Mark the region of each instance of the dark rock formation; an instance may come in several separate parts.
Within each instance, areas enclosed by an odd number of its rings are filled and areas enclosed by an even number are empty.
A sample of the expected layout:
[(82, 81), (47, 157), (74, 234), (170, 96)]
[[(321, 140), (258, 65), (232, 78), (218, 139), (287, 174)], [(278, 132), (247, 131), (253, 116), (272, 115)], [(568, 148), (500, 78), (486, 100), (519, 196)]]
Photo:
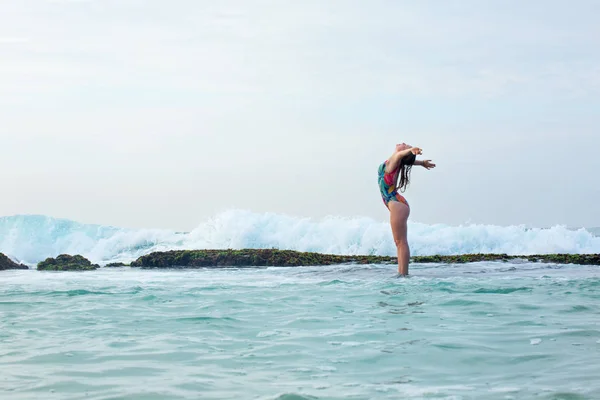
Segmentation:
[(2, 253), (0, 253), (0, 270), (19, 269), (28, 269), (27, 265), (19, 264), (14, 262), (8, 257)]
[[(325, 254), (310, 252), (300, 252), (289, 250), (262, 249), (229, 250), (201, 250), (154, 252), (139, 258), (130, 264), (118, 263), (109, 263), (104, 267), (117, 267), (166, 268), (209, 268), (232, 267), (303, 266), (314, 266), (352, 263), (359, 264), (396, 264), (396, 257), (378, 256), (353, 256)], [(483, 261), (495, 261), (504, 262), (517, 259), (529, 262), (538, 262), (560, 264), (600, 265), (600, 254), (548, 254), (523, 256), (502, 254), (463, 254), (465, 255), (429, 256), (416, 256), (411, 258), (411, 263), (428, 263), (453, 264)], [(41, 271), (73, 271), (94, 270), (100, 267), (80, 255), (74, 256), (63, 254), (55, 258), (48, 258), (37, 265), (37, 269)], [(13, 269), (29, 269), (24, 265), (15, 263), (6, 256), (0, 252), (0, 270)]]
[(110, 263), (105, 265), (104, 267), (110, 268), (119, 267), (128, 267), (131, 265), (120, 262), (116, 262), (114, 263)]
[(52, 271), (76, 271), (95, 270), (100, 266), (92, 263), (81, 255), (77, 255), (73, 256), (65, 254), (61, 254), (55, 258), (48, 258), (37, 265), (37, 270)]
[[(365, 264), (388, 264), (397, 262), (396, 257), (376, 256), (347, 256), (285, 250), (265, 249), (246, 249), (242, 250), (200, 250), (156, 252), (143, 256), (131, 263), (131, 267), (152, 268), (176, 268), (231, 267), (297, 266), (312, 266), (350, 263)], [(465, 263), (481, 261), (507, 261), (521, 258), (525, 261), (564, 264), (570, 263), (588, 265), (600, 265), (600, 254), (554, 254), (521, 256), (501, 254), (464, 254), (466, 255), (430, 256), (416, 256), (411, 258), (411, 263)]]
[(600, 254), (554, 254), (532, 255), (518, 255), (496, 254), (466, 254), (464, 255), (432, 256), (417, 256), (411, 258), (411, 262), (420, 263), (465, 263), (481, 261), (508, 261), (516, 259), (521, 259), (530, 262), (537, 262), (563, 264), (598, 265), (600, 265)]
[(131, 267), (154, 268), (164, 268), (181, 267), (192, 268), (215, 267), (255, 267), (278, 266), (297, 266), (326, 265), (350, 263), (366, 264), (377, 263), (396, 263), (396, 257), (366, 256), (344, 256), (286, 250), (266, 249), (245, 249), (241, 250), (201, 250), (156, 252), (141, 257), (131, 263)]

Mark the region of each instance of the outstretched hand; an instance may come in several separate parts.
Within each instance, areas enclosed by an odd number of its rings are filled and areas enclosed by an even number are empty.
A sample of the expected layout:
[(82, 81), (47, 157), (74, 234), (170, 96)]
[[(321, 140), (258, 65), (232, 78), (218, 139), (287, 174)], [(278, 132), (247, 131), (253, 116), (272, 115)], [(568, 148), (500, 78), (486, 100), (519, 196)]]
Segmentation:
[(412, 147), (411, 149), (410, 147), (410, 152), (415, 155), (421, 155), (422, 153), (422, 149), (417, 147)]
[(432, 163), (431, 160), (423, 160), (422, 163), (423, 167), (424, 167), (429, 170), (436, 167), (436, 164)]

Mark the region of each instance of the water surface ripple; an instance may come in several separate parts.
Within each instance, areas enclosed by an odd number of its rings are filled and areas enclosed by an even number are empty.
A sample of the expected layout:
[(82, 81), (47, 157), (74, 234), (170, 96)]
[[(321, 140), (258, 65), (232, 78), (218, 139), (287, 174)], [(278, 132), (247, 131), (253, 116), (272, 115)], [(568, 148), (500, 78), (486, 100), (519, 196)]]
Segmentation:
[(310, 399), (425, 398), (448, 399), (600, 399), (600, 271), (598, 267), (531, 263), (475, 263), (463, 265), (413, 265), (410, 279), (396, 279), (393, 266), (340, 266), (295, 268), (176, 270), (103, 269), (91, 272), (2, 271), (0, 280), (0, 399), (220, 399), (235, 398), (291, 400)]

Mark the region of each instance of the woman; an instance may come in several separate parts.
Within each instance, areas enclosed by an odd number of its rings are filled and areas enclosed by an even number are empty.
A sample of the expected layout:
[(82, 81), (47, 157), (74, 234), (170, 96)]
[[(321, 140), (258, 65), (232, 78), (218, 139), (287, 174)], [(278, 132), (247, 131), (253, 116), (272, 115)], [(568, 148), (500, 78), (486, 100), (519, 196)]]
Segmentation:
[(397, 249), (398, 265), (398, 271), (400, 275), (404, 276), (408, 275), (408, 267), (410, 256), (410, 252), (407, 239), (407, 222), (410, 212), (410, 208), (407, 201), (398, 191), (404, 192), (409, 182), (409, 178), (412, 165), (419, 165), (429, 170), (436, 165), (429, 160), (416, 160), (416, 156), (422, 154), (422, 149), (402, 143), (396, 145), (395, 151), (390, 158), (385, 161), (379, 166), (378, 175), (379, 186), (383, 201), (390, 213), (390, 222), (394, 241)]

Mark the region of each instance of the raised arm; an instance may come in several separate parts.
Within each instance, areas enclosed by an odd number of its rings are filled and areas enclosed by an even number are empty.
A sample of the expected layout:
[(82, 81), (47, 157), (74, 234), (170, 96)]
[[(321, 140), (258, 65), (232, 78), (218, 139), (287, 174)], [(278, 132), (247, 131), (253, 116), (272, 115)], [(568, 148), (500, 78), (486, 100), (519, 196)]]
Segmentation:
[(411, 148), (395, 152), (388, 160), (386, 164), (386, 173), (390, 173), (396, 170), (400, 165), (401, 159), (408, 155), (412, 153), (413, 154), (418, 155), (422, 154), (422, 150), (417, 147), (411, 147)]

